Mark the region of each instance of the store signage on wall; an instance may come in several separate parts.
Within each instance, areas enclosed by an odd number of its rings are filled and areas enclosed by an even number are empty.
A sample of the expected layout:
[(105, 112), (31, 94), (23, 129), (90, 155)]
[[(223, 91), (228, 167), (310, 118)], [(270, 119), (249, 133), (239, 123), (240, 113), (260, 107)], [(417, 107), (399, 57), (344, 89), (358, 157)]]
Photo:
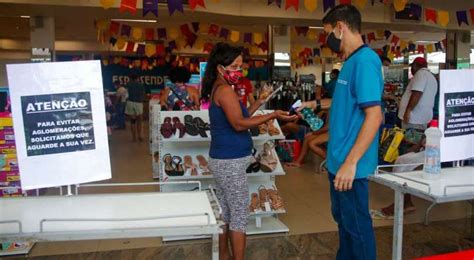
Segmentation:
[(131, 69), (127, 67), (122, 66), (118, 64), (111, 64), (106, 66), (102, 66), (103, 83), (105, 88), (109, 90), (115, 91), (113, 82), (116, 81), (120, 82), (120, 84), (125, 85), (130, 81), (130, 75), (134, 74), (138, 76), (141, 83), (145, 85), (147, 93), (149, 93), (153, 90), (163, 89), (165, 81), (169, 70), (169, 66), (163, 66), (155, 67), (151, 70)]
[(24, 190), (77, 184), (107, 179), (111, 178), (111, 172), (105, 114), (104, 99), (100, 61), (79, 61), (75, 62), (43, 63), (6, 65), (11, 96), (11, 103), (22, 187)]
[(441, 141), (441, 159), (443, 162), (450, 161), (456, 161), (474, 157), (474, 85), (471, 84), (474, 82), (474, 70), (442, 70), (440, 73), (440, 128), (443, 133), (443, 137)]

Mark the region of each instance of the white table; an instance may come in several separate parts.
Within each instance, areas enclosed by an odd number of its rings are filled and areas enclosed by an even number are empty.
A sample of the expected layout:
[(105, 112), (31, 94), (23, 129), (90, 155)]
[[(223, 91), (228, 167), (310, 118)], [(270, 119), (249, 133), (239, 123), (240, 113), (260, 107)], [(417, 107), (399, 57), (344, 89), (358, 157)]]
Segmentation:
[(16, 198), (0, 199), (0, 241), (53, 241), (99, 239), (175, 236), (211, 235), (213, 244), (212, 249), (213, 259), (218, 259), (218, 236), (221, 230), (221, 223), (217, 218), (219, 205), (210, 205), (215, 199), (213, 192), (199, 191), (167, 193), (159, 192), (137, 193), (102, 194), (63, 196), (24, 197)]
[(370, 177), (370, 180), (389, 187), (393, 189), (395, 193), (394, 222), (393, 244), (392, 259), (400, 260), (402, 256), (403, 220), (404, 198), (404, 194), (410, 194), (432, 202), (432, 205), (451, 202), (461, 201), (474, 200), (474, 167), (461, 167), (457, 168), (445, 168), (441, 170), (441, 177), (436, 180), (427, 180), (422, 177), (422, 171), (415, 171), (400, 173), (380, 173), (380, 167), (377, 171), (375, 175)]

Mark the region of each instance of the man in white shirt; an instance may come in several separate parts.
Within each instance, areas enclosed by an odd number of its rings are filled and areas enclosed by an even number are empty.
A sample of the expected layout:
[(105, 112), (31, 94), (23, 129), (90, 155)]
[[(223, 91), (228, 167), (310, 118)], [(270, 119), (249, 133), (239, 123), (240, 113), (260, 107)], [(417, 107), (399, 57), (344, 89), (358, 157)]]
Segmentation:
[(400, 104), (398, 116), (401, 121), (402, 119), (402, 128), (407, 129), (413, 128), (419, 130), (425, 130), (428, 123), (433, 119), (433, 109), (437, 92), (437, 81), (433, 74), (427, 69), (427, 60), (421, 57), (417, 57), (411, 65), (411, 71), (414, 76), (411, 80), (403, 96)]
[(114, 85), (116, 89), (116, 127), (119, 129), (125, 129), (125, 116), (124, 112), (125, 110), (125, 106), (128, 96), (128, 92), (126, 88), (122, 85), (121, 85), (119, 81), (114, 81)]

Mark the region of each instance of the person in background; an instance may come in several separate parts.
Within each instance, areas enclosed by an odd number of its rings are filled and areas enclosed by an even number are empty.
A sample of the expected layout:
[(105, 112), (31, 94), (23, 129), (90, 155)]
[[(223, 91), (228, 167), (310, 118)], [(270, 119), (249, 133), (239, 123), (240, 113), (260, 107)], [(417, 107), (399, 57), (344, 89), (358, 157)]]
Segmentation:
[(427, 128), (427, 124), (433, 119), (433, 110), (435, 102), (435, 98), (438, 91), (438, 84), (436, 78), (427, 68), (428, 63), (423, 57), (417, 57), (410, 66), (413, 77), (410, 81), (405, 92), (403, 94), (398, 113), (398, 117), (402, 122), (402, 129), (414, 129), (423, 131)]
[(191, 74), (187, 68), (183, 67), (176, 67), (171, 69), (169, 73), (169, 78), (172, 84), (168, 84), (164, 89), (161, 95), (161, 100), (162, 110), (175, 111), (180, 111), (199, 110), (200, 108), (199, 91), (195, 88), (186, 84), (191, 79)]
[[(221, 259), (228, 259), (243, 260), (245, 256), (246, 238), (246, 231), (249, 213), (249, 189), (246, 170), (249, 165), (252, 152), (253, 144), (249, 129), (254, 128), (270, 120), (276, 119), (286, 121), (294, 120), (297, 116), (289, 116), (287, 112), (277, 111), (263, 115), (252, 116), (263, 103), (261, 98), (248, 108), (243, 103), (232, 87), (238, 84), (243, 76), (241, 72), (242, 60), (242, 49), (218, 42), (210, 53), (203, 81), (202, 98), (210, 101), (209, 113), (211, 132), (211, 145), (209, 155), (209, 168), (215, 179), (218, 199), (222, 209), (222, 217), (225, 224), (219, 238), (219, 255)], [(229, 237), (231, 243), (232, 259), (228, 249)]]
[[(380, 58), (383, 66), (382, 70), (383, 68), (384, 81), (387, 79), (388, 71), (392, 63), (392, 62), (388, 57), (384, 56), (380, 56)], [(396, 105), (399, 106), (400, 100), (395, 96), (391, 94), (385, 94), (384, 92), (382, 99), (384, 101), (392, 101), (398, 104)]]
[(116, 89), (116, 102), (115, 106), (116, 114), (116, 125), (115, 125), (117, 129), (124, 129), (126, 128), (125, 123), (125, 111), (126, 103), (128, 96), (128, 92), (126, 88), (118, 81), (114, 81), (114, 85)]
[(138, 141), (141, 142), (143, 141), (142, 131), (143, 111), (143, 104), (145, 96), (145, 88), (143, 84), (139, 82), (139, 77), (133, 73), (130, 77), (130, 82), (126, 86), (129, 95), (128, 100), (126, 104), (125, 113), (130, 119), (131, 126), (132, 140), (134, 142)]
[(323, 85), (323, 87), (326, 91), (328, 95), (329, 98), (332, 98), (333, 94), (334, 94), (335, 88), (339, 74), (340, 71), (337, 69), (333, 69), (330, 74), (330, 81)]
[[(369, 188), (368, 177), (375, 172), (378, 162), (378, 134), (383, 118), (381, 107), (383, 87), (382, 64), (377, 54), (363, 42), (361, 35), (361, 15), (355, 6), (344, 4), (335, 7), (329, 11), (323, 19), (324, 30), (328, 33), (326, 44), (333, 51), (341, 54), (345, 61), (337, 80), (330, 111), (330, 121), (327, 160), (332, 212), (334, 218), (338, 224), (339, 234), (339, 248), (336, 259), (340, 260), (351, 259), (376, 260), (376, 245), (371, 216), (369, 210)], [(314, 109), (319, 105), (319, 100), (304, 103), (299, 111), (307, 107)]]
[(249, 68), (249, 66), (248, 62), (244, 62), (242, 65), (243, 76), (241, 83), (237, 85), (234, 89), (236, 93), (237, 94), (244, 105), (247, 106), (251, 105), (255, 103), (255, 98), (253, 94), (254, 90), (254, 88), (251, 82), (247, 77)]

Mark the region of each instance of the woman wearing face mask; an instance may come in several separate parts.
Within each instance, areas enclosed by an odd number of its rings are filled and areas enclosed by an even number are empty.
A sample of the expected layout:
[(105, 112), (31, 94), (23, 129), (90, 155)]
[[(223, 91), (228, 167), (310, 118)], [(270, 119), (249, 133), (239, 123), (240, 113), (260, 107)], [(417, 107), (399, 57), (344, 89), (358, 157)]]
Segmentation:
[(289, 121), (294, 120), (297, 116), (289, 116), (287, 112), (279, 111), (264, 115), (252, 116), (260, 105), (258, 101), (247, 109), (234, 91), (233, 86), (238, 85), (243, 76), (241, 71), (242, 61), (242, 49), (223, 43), (218, 43), (210, 54), (203, 81), (202, 98), (210, 102), (209, 114), (211, 129), (211, 142), (209, 168), (215, 179), (218, 199), (223, 211), (222, 216), (225, 223), (224, 232), (220, 235), (219, 248), (221, 259), (230, 259), (230, 254), (227, 246), (229, 237), (231, 242), (233, 259), (244, 259), (245, 253), (246, 238), (245, 234), (248, 218), (249, 195), (246, 170), (250, 162), (250, 157), (253, 146), (249, 130), (269, 120), (276, 119)]

